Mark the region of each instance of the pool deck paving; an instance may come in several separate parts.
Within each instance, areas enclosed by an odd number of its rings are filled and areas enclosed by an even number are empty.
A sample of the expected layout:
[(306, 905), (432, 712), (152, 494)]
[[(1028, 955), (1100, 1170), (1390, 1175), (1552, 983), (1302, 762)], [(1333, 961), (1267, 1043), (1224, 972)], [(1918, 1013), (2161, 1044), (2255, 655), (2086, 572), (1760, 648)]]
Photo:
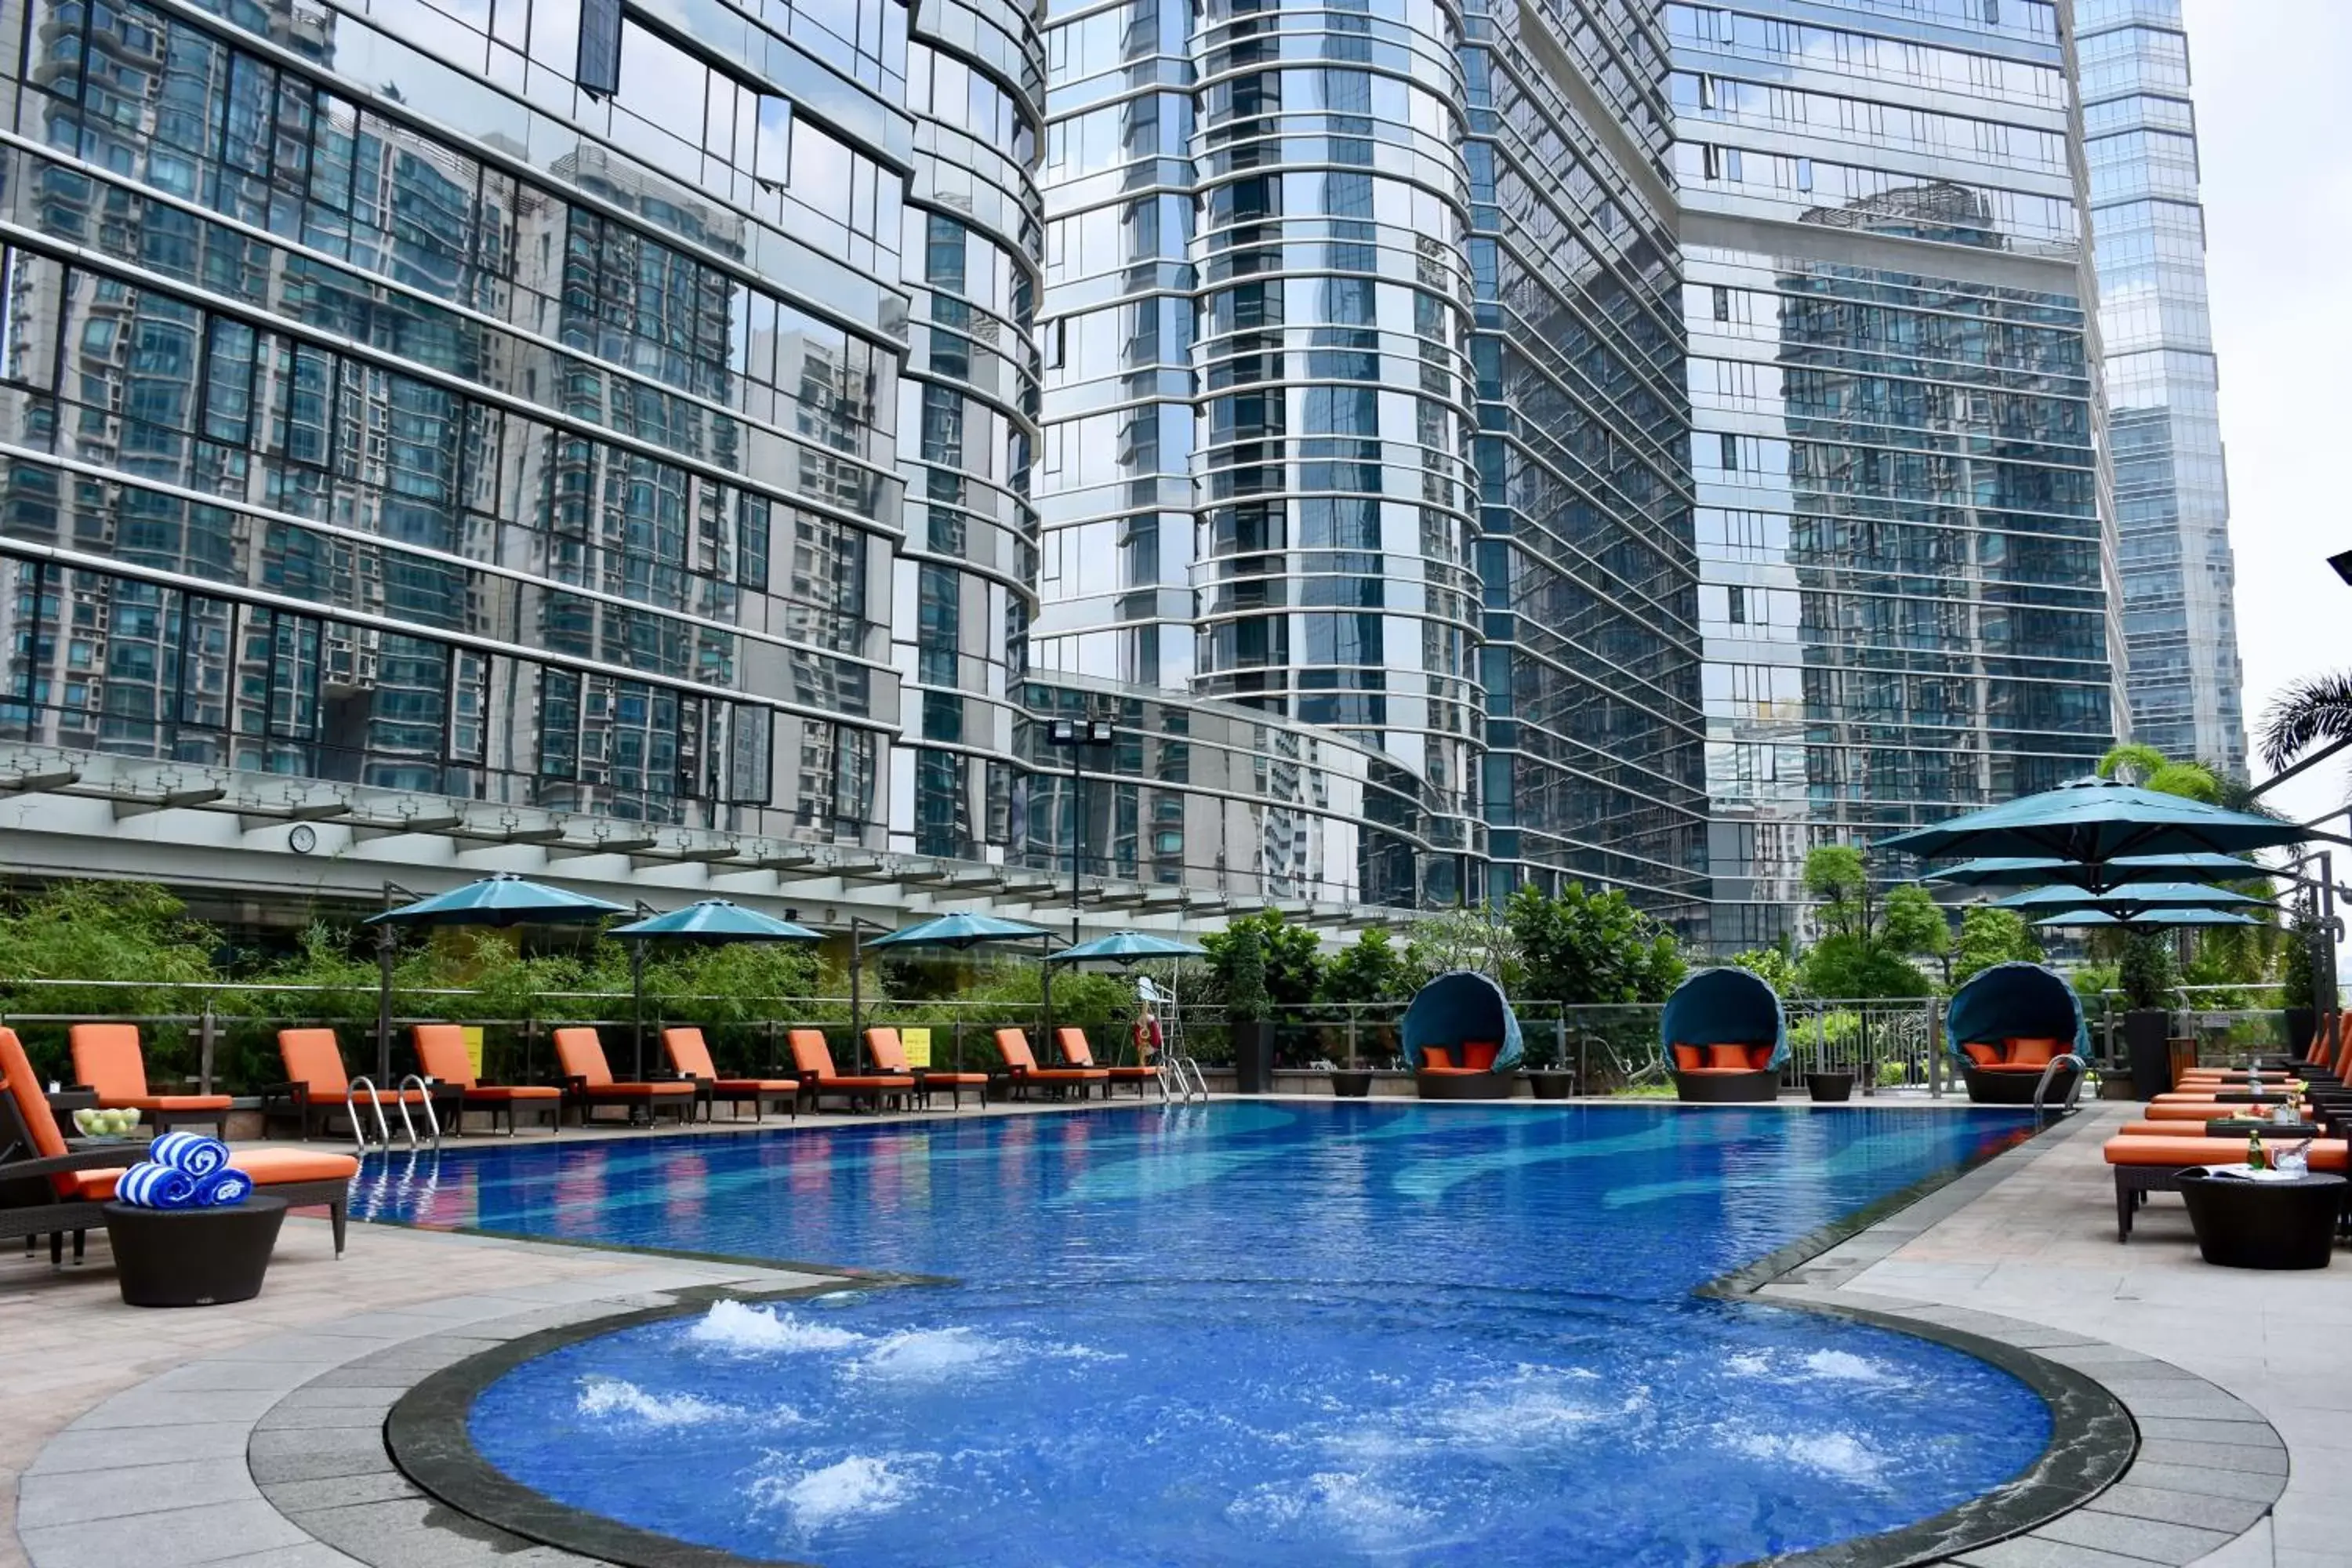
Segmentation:
[[(249, 1303), (177, 1312), (142, 1311), (121, 1304), (100, 1233), (80, 1269), (0, 1253), (0, 1568), (173, 1568), (209, 1563), (252, 1568), (462, 1568), (494, 1563), (536, 1568), (591, 1561), (485, 1526), (433, 1500), (398, 1471), (383, 1447), (384, 1415), (407, 1390), (440, 1369), (530, 1333), (704, 1297), (840, 1288), (837, 1275), (362, 1224), (338, 1261), (322, 1220), (289, 1221), (264, 1294)], [(2352, 1333), (2352, 1265), (2301, 1274), (2251, 1274), (2202, 1265), (2177, 1197), (2153, 1198), (2127, 1247), (2115, 1241), (2111, 1184), (2099, 1145), (2133, 1108), (2099, 1105), (1811, 1258), (1741, 1282), (1759, 1300), (1906, 1319), (2009, 1345), (2084, 1374), (2130, 1412), (2139, 1447), (2116, 1485), (2021, 1535), (1940, 1559), (1979, 1568), (2145, 1568), (2147, 1563), (2308, 1568), (2352, 1563), (2352, 1493), (2333, 1481), (2352, 1458), (2352, 1367), (2333, 1351)]]

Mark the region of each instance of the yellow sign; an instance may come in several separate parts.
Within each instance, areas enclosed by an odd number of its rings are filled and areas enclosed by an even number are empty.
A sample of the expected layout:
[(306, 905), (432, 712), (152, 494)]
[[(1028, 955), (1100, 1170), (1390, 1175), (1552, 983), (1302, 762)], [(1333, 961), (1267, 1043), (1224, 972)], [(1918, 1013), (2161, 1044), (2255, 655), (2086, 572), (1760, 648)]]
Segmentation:
[(927, 1027), (905, 1027), (900, 1030), (900, 1038), (908, 1065), (911, 1068), (929, 1068), (931, 1065), (931, 1030)]
[(479, 1026), (465, 1026), (461, 1031), (467, 1053), (470, 1069), (478, 1082), (484, 1072), (484, 1029)]

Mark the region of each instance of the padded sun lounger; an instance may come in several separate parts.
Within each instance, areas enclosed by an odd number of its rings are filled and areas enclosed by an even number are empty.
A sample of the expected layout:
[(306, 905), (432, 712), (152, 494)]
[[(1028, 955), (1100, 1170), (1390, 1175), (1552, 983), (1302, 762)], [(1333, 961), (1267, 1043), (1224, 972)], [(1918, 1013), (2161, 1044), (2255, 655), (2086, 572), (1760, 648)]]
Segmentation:
[[(1066, 1066), (1081, 1069), (1097, 1068), (1087, 1037), (1083, 1028), (1065, 1026), (1055, 1030), (1056, 1047)], [(1144, 1098), (1146, 1084), (1158, 1084), (1159, 1071), (1151, 1067), (1113, 1065), (1100, 1069), (1108, 1073), (1110, 1086), (1124, 1083), (1134, 1085), (1139, 1099)]]
[[(2180, 1172), (2207, 1165), (2233, 1163), (2242, 1157), (2242, 1146), (2229, 1140), (2203, 1136), (2168, 1137), (2126, 1134), (2110, 1138), (2105, 1145), (2105, 1158), (2114, 1173), (2118, 1242), (2128, 1242), (2136, 1211), (2150, 1192), (2178, 1191)], [(2344, 1141), (2323, 1139), (2310, 1143), (2309, 1166), (2315, 1172), (2343, 1173), (2347, 1168), (2347, 1143)], [(2263, 1139), (2264, 1151), (2273, 1153), (2305, 1142), (2293, 1139)]]
[(552, 1130), (561, 1123), (562, 1089), (547, 1085), (486, 1085), (479, 1083), (459, 1025), (421, 1025), (415, 1026), (413, 1038), (422, 1075), (448, 1089), (457, 1102), (451, 1130), (462, 1131), (462, 1113), (469, 1110), (488, 1112), (494, 1131), (503, 1113), (509, 1136), (515, 1135), (518, 1107), (530, 1109)]
[(812, 1106), (821, 1106), (823, 1096), (830, 1095), (845, 1100), (854, 1111), (862, 1102), (878, 1111), (886, 1096), (902, 1100), (915, 1092), (916, 1079), (908, 1073), (887, 1073), (844, 1076), (836, 1071), (824, 1034), (817, 1029), (793, 1029), (787, 1033), (787, 1041), (804, 1091), (810, 1094)]
[(1024, 1031), (1018, 1028), (999, 1028), (994, 1035), (994, 1042), (1017, 1097), (1025, 1099), (1029, 1086), (1043, 1085), (1057, 1091), (1075, 1090), (1079, 1098), (1086, 1098), (1092, 1087), (1100, 1085), (1108, 1096), (1110, 1074), (1100, 1068), (1042, 1068), (1036, 1062)]
[[(102, 1205), (111, 1198), (121, 1170), (146, 1158), (147, 1144), (135, 1139), (103, 1150), (73, 1150), (56, 1121), (26, 1054), (14, 1030), (0, 1026), (0, 1237), (49, 1236), (51, 1262), (62, 1262), (63, 1237), (71, 1232), (79, 1259), (87, 1230), (104, 1226)], [(344, 1248), (350, 1184), (359, 1170), (358, 1161), (348, 1155), (300, 1150), (250, 1150), (233, 1152), (230, 1163), (253, 1179), (257, 1188), (294, 1206), (325, 1206), (329, 1213), (337, 1257)]]
[(762, 1121), (767, 1108), (781, 1107), (796, 1119), (802, 1086), (797, 1079), (727, 1078), (719, 1075), (703, 1034), (698, 1027), (665, 1027), (662, 1042), (673, 1068), (681, 1077), (709, 1083), (713, 1101), (729, 1101), (732, 1119), (740, 1121), (740, 1105), (748, 1101), (754, 1106), (753, 1121)]
[(144, 1123), (158, 1133), (189, 1124), (210, 1126), (214, 1136), (226, 1141), (231, 1098), (226, 1095), (158, 1095), (151, 1094), (138, 1028), (134, 1025), (117, 1023), (72, 1025), (68, 1036), (76, 1084), (95, 1093), (101, 1109), (131, 1109), (142, 1111)]
[[(299, 1028), (278, 1030), (278, 1047), (288, 1081), (263, 1089), (261, 1109), (265, 1130), (272, 1121), (295, 1120), (305, 1142), (316, 1131), (326, 1130), (338, 1113), (346, 1117), (358, 1131), (351, 1080), (342, 1059), (335, 1032), (331, 1028)], [(388, 1110), (401, 1103), (412, 1107), (424, 1105), (430, 1097), (416, 1089), (399, 1090), (395, 1084), (377, 1084), (381, 1104)]]
[(667, 1109), (684, 1126), (697, 1101), (697, 1085), (687, 1079), (636, 1081), (616, 1080), (611, 1071), (596, 1029), (587, 1026), (568, 1026), (555, 1030), (552, 1037), (569, 1101), (577, 1107), (582, 1125), (588, 1124), (596, 1108), (615, 1105), (625, 1107), (633, 1123), (641, 1116), (649, 1123), (658, 1110)]
[(927, 1068), (918, 1074), (908, 1066), (904, 1042), (896, 1027), (876, 1027), (866, 1030), (866, 1054), (877, 1070), (886, 1075), (914, 1075), (925, 1098), (944, 1088), (950, 1094), (951, 1109), (960, 1109), (961, 1092), (971, 1089), (984, 1105), (990, 1076), (984, 1072)]

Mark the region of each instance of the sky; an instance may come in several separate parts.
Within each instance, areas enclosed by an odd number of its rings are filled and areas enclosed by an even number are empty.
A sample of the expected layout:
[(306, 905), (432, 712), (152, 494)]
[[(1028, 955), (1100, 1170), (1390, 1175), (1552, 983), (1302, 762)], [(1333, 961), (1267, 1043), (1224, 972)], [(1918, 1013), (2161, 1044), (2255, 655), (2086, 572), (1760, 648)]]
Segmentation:
[[(2326, 557), (2352, 547), (2352, 121), (2342, 85), (2352, 73), (2352, 0), (2183, 0), (2200, 137), (2210, 286), (2237, 572), (2237, 608), (2248, 725), (2254, 733), (2275, 692), (2300, 677), (2352, 667), (2352, 589), (2327, 568)], [(2352, 770), (2341, 759), (2322, 763), (2270, 795), (2272, 802), (2305, 821), (2343, 804), (2352, 789)], [(2269, 772), (2254, 756), (2249, 770), (2258, 780)]]

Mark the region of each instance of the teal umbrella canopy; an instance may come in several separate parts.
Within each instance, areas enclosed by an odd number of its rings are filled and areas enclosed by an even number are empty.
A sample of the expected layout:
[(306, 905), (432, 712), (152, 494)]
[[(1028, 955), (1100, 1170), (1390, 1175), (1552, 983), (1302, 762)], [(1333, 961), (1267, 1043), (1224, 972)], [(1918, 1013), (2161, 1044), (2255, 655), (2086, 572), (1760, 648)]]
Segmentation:
[(501, 927), (521, 924), (592, 921), (607, 915), (629, 912), (622, 905), (534, 882), (510, 873), (501, 873), (369, 917), (365, 923), (394, 926), (467, 925)]
[(2224, 809), (2185, 798), (2092, 777), (1877, 841), (1874, 847), (1930, 858), (1954, 855), (2050, 858), (2082, 863), (2105, 863), (2120, 858), (2185, 854), (2234, 854), (2301, 842), (2305, 831), (2290, 822)]
[(963, 949), (984, 942), (1035, 940), (1049, 934), (1044, 928), (1024, 922), (975, 914), (954, 914), (933, 919), (864, 942), (865, 948), (939, 946)]
[(1131, 963), (1152, 959), (1205, 956), (1205, 950), (1195, 944), (1141, 932), (1123, 931), (1075, 946), (1049, 956), (1048, 963), (1118, 962)]
[(2084, 910), (2049, 916), (2032, 922), (2038, 927), (2069, 929), (2224, 927), (2252, 927), (2263, 923), (2245, 914), (2214, 908), (2167, 908), (2142, 910), (2125, 916), (2096, 910)]
[(741, 942), (823, 942), (823, 933), (723, 900), (705, 900), (671, 912), (656, 915), (613, 929), (607, 935), (625, 941), (666, 939), (709, 943)]
[(2045, 858), (1998, 858), (1973, 859), (1930, 874), (1930, 881), (1966, 886), (2013, 886), (2063, 884), (2098, 892), (2150, 881), (2218, 883), (2259, 878), (2269, 874), (2263, 866), (2234, 856), (2201, 853), (2186, 855), (2125, 857), (2102, 862), (2085, 863)]
[(2226, 889), (2186, 883), (2132, 884), (2102, 893), (2066, 886), (2041, 887), (1995, 900), (1995, 907), (2042, 912), (2062, 912), (2087, 910), (2114, 913), (2140, 910), (2216, 908), (2273, 908), (2270, 901)]

